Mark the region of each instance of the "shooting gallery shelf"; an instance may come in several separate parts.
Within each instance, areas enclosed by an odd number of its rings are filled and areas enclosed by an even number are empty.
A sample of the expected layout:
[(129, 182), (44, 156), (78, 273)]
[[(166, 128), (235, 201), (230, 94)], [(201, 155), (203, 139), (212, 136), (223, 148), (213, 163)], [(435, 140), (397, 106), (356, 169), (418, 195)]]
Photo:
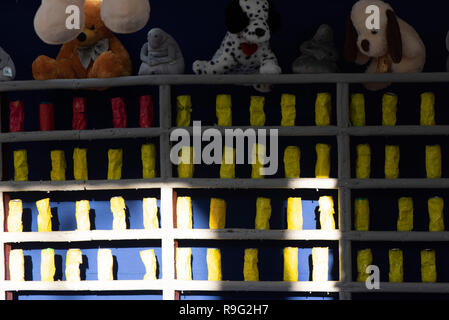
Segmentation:
[(170, 75), (144, 76), (137, 76), (103, 79), (71, 79), (38, 81), (34, 80), (26, 81), (16, 81), (2, 82), (0, 85), (0, 92), (30, 91), (35, 90), (54, 90), (59, 89), (74, 90), (94, 88), (141, 86), (178, 85), (244, 85), (261, 83), (274, 84), (338, 83), (392, 82), (415, 83), (440, 83), (449, 82), (449, 73), (422, 73), (404, 74), (396, 73), (374, 74), (364, 74), (336, 73), (334, 74), (294, 74), (272, 75)]
[(74, 181), (36, 181), (24, 182), (8, 181), (0, 182), (0, 192), (37, 192), (45, 190), (49, 192), (64, 191), (84, 191), (107, 190), (135, 190), (168, 188), (177, 189), (234, 189), (238, 190), (249, 189), (286, 189), (297, 190), (301, 189), (322, 190), (333, 190), (342, 187), (347, 187), (353, 189), (438, 189), (449, 188), (449, 179), (318, 179), (310, 178), (288, 179), (213, 179), (193, 178), (189, 179), (167, 178), (157, 178), (153, 179), (104, 180)]
[(187, 188), (192, 189), (338, 189), (337, 179), (254, 179), (200, 179), (156, 178), (154, 179), (109, 180), (69, 181), (36, 181), (24, 182), (8, 181), (0, 182), (0, 191), (5, 192), (14, 192), (53, 191), (83, 191), (106, 190), (131, 190), (154, 189), (168, 188), (179, 189)]
[(165, 237), (172, 238), (178, 240), (265, 240), (288, 241), (338, 241), (341, 237), (341, 233), (337, 231), (307, 230), (302, 231), (280, 230), (229, 229), (216, 230), (202, 229), (183, 230), (177, 229), (168, 230), (164, 229), (147, 230), (131, 229), (120, 231), (101, 230), (83, 231), (70, 231), (36, 232), (0, 233), (0, 239), (5, 243), (55, 243), (74, 242), (97, 241), (139, 240), (160, 240)]
[(198, 280), (190, 281), (185, 281), (175, 280), (171, 281), (163, 280), (125, 280), (103, 281), (88, 280), (90, 281), (71, 282), (63, 281), (51, 282), (31, 281), (19, 282), (5, 281), (0, 284), (0, 290), (13, 292), (24, 291), (50, 292), (63, 291), (161, 291), (167, 288), (178, 291), (216, 291), (223, 291), (264, 292), (268, 291), (273, 292), (302, 292), (306, 293), (315, 292), (329, 293), (336, 292), (350, 292), (365, 293), (374, 291), (378, 293), (449, 293), (449, 283), (419, 283), (411, 282), (395, 283), (381, 282), (379, 288), (375, 290), (369, 290), (364, 283), (351, 282), (347, 283), (334, 281), (324, 282), (314, 282), (310, 281), (296, 282), (264, 281), (255, 282), (253, 281), (202, 281)]
[[(280, 137), (317, 137), (336, 136), (339, 134), (347, 134), (351, 136), (367, 137), (370, 136), (428, 136), (436, 135), (443, 136), (449, 136), (449, 126), (441, 125), (439, 126), (396, 126), (394, 127), (380, 126), (353, 127), (345, 129), (340, 129), (335, 126), (328, 126), (324, 127), (312, 126), (280, 127), (275, 126), (259, 127), (228, 127), (204, 126), (201, 128), (203, 132), (209, 129), (218, 129), (223, 135), (228, 130), (232, 130), (232, 134), (239, 134), (234, 130), (239, 129), (244, 133), (250, 129), (257, 131), (260, 130), (276, 130)], [(0, 133), (0, 143), (36, 142), (51, 141), (82, 141), (139, 138), (149, 138), (158, 137), (167, 132), (170, 133), (179, 128), (174, 128), (167, 130), (160, 128), (108, 128), (110, 129), (87, 130), (79, 130), (36, 131), (30, 132)], [(186, 127), (187, 132), (192, 133), (193, 127)]]
[(164, 132), (159, 128), (128, 128), (124, 129), (120, 128), (109, 128), (111, 129), (89, 130), (70, 130), (48, 131), (21, 132), (7, 133), (0, 134), (0, 142), (5, 143), (30, 142), (57, 141), (72, 141), (95, 140), (120, 139), (158, 137)]
[[(76, 90), (92, 88), (154, 86), (158, 91), (159, 127), (153, 128), (108, 129), (77, 131), (24, 132), (0, 134), (0, 144), (27, 142), (113, 140), (140, 138), (158, 138), (159, 178), (127, 180), (49, 181), (32, 181), (24, 182), (6, 181), (0, 182), (0, 191), (6, 200), (10, 192), (25, 192), (151, 190), (159, 192), (161, 230), (125, 230), (121, 231), (95, 230), (85, 232), (67, 231), (43, 233), (32, 232), (14, 233), (0, 232), (0, 256), (4, 257), (14, 243), (39, 244), (49, 248), (53, 242), (63, 246), (72, 242), (135, 241), (142, 243), (146, 240), (160, 241), (161, 255), (159, 259), (163, 279), (155, 281), (136, 280), (94, 281), (67, 282), (63, 281), (50, 282), (30, 281), (20, 282), (0, 281), (0, 292), (25, 291), (160, 291), (166, 300), (175, 300), (177, 291), (210, 292), (231, 291), (287, 292), (338, 292), (340, 299), (351, 299), (351, 292), (368, 292), (364, 283), (353, 283), (354, 246), (361, 242), (404, 242), (423, 241), (427, 244), (449, 241), (449, 232), (363, 232), (351, 231), (353, 226), (353, 190), (362, 189), (430, 189), (449, 189), (449, 179), (352, 179), (351, 147), (354, 137), (387, 136), (449, 136), (449, 125), (423, 126), (373, 126), (351, 127), (350, 114), (351, 84), (371, 82), (430, 83), (449, 83), (449, 73), (419, 73), (415, 74), (377, 74), (241, 75), (206, 76), (187, 75), (159, 76), (141, 76), (107, 79), (97, 79), (34, 81), (16, 81), (0, 83), (2, 106), (5, 112), (8, 92), (46, 90)], [(252, 127), (229, 127), (203, 126), (202, 131), (214, 128), (224, 133), (226, 129), (255, 130), (259, 129), (276, 130), (280, 137), (337, 137), (335, 149), (339, 157), (332, 157), (335, 174), (332, 179), (303, 178), (299, 179), (228, 179), (202, 178), (180, 179), (174, 177), (175, 171), (170, 161), (170, 134), (177, 129), (173, 124), (176, 86), (181, 85), (212, 86), (229, 85), (246, 85), (255, 83), (299, 86), (303, 84), (335, 84), (333, 109), (337, 122), (332, 126)], [(175, 221), (174, 210), (177, 193), (181, 189), (219, 190), (224, 189), (241, 191), (247, 189), (268, 190), (338, 190), (338, 196), (334, 197), (337, 207), (339, 231), (307, 230), (302, 231), (280, 230), (228, 229), (216, 230), (202, 229), (184, 230), (173, 228)], [(279, 241), (280, 246), (287, 241), (311, 241), (324, 242), (339, 246), (333, 261), (338, 261), (338, 282), (314, 282), (262, 281), (258, 282), (228, 281), (184, 281), (176, 280), (175, 264), (177, 260), (174, 249), (178, 247), (178, 240), (186, 242), (202, 241), (214, 244), (220, 241), (258, 240)], [(381, 292), (449, 292), (449, 283), (381, 283)], [(0, 276), (5, 280), (7, 265), (1, 263)], [(0, 210), (0, 222), (6, 220), (5, 210)], [(183, 128), (192, 134), (194, 128), (190, 125)]]

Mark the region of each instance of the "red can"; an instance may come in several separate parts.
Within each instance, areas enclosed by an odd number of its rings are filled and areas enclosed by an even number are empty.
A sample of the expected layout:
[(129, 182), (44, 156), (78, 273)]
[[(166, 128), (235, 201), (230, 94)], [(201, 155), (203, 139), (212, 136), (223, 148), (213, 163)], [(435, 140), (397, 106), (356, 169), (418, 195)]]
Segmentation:
[(40, 127), (41, 131), (50, 131), (55, 130), (54, 106), (54, 105), (50, 103), (43, 103), (41, 104), (40, 105)]
[(142, 128), (146, 128), (153, 127), (154, 123), (154, 101), (152, 96), (150, 95), (144, 95), (146, 96), (141, 96), (140, 101), (140, 127)]
[(112, 105), (113, 123), (114, 128), (126, 128), (127, 126), (127, 122), (126, 105), (124, 99), (120, 97), (116, 98), (113, 98), (111, 101)]
[(10, 132), (20, 132), (24, 131), (24, 105), (23, 101), (15, 101), (10, 103)]
[(86, 100), (87, 99), (78, 97), (73, 99), (73, 112), (72, 129), (75, 130), (86, 130), (87, 128), (87, 118), (86, 113), (87, 109), (86, 105)]

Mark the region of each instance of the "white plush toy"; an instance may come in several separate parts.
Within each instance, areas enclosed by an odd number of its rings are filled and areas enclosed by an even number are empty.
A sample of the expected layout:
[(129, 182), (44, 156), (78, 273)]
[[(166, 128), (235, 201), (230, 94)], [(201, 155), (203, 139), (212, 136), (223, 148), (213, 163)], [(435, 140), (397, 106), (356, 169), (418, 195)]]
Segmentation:
[[(426, 60), (426, 49), (423, 42), (415, 29), (403, 20), (396, 16), (395, 12), (389, 4), (379, 0), (359, 0), (353, 7), (347, 23), (347, 34), (345, 48), (345, 58), (349, 61), (362, 65), (370, 63), (366, 72), (371, 73), (414, 73), (422, 71)], [(380, 19), (379, 29), (372, 28), (370, 30), (367, 25), (367, 20), (370, 20), (370, 14), (366, 12), (369, 6), (379, 7)], [(390, 85), (387, 83), (372, 83), (365, 86), (370, 90), (380, 90), (385, 88)]]
[[(45, 43), (55, 45), (64, 44), (74, 39), (84, 30), (85, 18), (84, 8), (85, 0), (43, 0), (35, 16), (34, 23), (34, 27), (37, 34)], [(149, 20), (150, 12), (150, 5), (149, 0), (103, 0), (101, 10), (101, 17), (106, 26), (112, 31), (116, 33), (133, 33), (138, 31), (144, 27)]]
[(185, 68), (184, 59), (182, 53), (178, 44), (174, 38), (163, 30), (159, 28), (154, 28), (149, 31), (148, 36), (148, 42), (144, 44), (141, 50), (141, 59), (142, 63), (139, 71), (139, 75), (170, 74), (183, 74)]
[[(280, 74), (281, 70), (276, 57), (272, 51), (270, 45), (271, 33), (280, 28), (280, 16), (275, 10), (273, 2), (268, 0), (231, 0), (226, 13), (226, 26), (228, 31), (219, 49), (210, 61), (195, 61), (193, 65), (193, 71), (200, 75), (204, 74), (208, 75), (234, 73), (238, 73), (249, 74), (253, 73), (270, 74)], [(263, 84), (255, 87), (261, 91), (269, 91)]]

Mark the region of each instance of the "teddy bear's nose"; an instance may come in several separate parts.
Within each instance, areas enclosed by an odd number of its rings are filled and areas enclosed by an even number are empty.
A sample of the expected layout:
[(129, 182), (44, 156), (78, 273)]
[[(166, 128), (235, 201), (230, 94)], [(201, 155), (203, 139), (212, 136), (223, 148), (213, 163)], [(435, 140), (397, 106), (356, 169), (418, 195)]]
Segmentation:
[(369, 52), (370, 48), (370, 42), (367, 40), (363, 40), (361, 43), (361, 45), (362, 49), (366, 52)]
[(82, 33), (81, 32), (77, 38), (80, 42), (84, 42), (87, 38), (86, 34), (83, 32)]

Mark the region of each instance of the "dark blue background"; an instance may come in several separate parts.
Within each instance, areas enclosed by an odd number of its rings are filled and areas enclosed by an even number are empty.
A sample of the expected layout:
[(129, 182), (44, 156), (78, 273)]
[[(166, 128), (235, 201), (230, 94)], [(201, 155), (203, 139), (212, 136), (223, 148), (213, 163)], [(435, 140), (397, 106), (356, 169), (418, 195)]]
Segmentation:
[[(151, 20), (143, 30), (135, 34), (118, 36), (130, 53), (135, 74), (140, 66), (139, 54), (147, 33), (152, 27), (160, 27), (175, 37), (179, 43), (185, 56), (187, 73), (191, 73), (191, 65), (195, 59), (211, 59), (225, 34), (224, 21), (225, 0), (208, 1), (152, 0)], [(103, 91), (45, 91), (8, 94), (8, 100), (24, 99), (26, 115), (25, 131), (39, 131), (38, 108), (40, 102), (49, 101), (54, 103), (56, 108), (56, 130), (71, 129), (72, 97), (82, 96), (88, 99), (89, 129), (112, 128), (110, 98), (123, 96), (127, 102), (129, 127), (138, 127), (138, 102), (141, 95), (152, 94), (157, 102), (157, 87), (131, 87)], [(317, 1), (298, 1), (274, 0), (283, 20), (281, 31), (273, 35), (272, 46), (285, 73), (291, 73), (291, 64), (299, 54), (299, 47), (302, 42), (311, 38), (320, 24), (327, 23), (334, 28), (336, 45), (341, 53), (343, 48), (346, 18), (354, 1), (321, 0)], [(275, 230), (285, 228), (285, 201), (290, 196), (303, 196), (305, 228), (315, 229), (315, 211), (319, 195), (332, 195), (337, 199), (335, 192), (283, 191), (196, 191), (180, 190), (179, 194), (193, 196), (194, 228), (208, 228), (209, 197), (224, 197), (228, 203), (228, 227), (253, 228), (256, 196), (269, 196), (273, 206), (272, 226)], [(205, 256), (206, 248), (216, 246), (223, 248), (224, 280), (242, 280), (243, 249), (249, 246), (260, 247), (260, 271), (262, 280), (282, 280), (282, 261), (281, 250), (284, 245), (300, 246), (300, 280), (308, 280), (310, 247), (324, 245), (331, 247), (331, 279), (338, 280), (338, 247), (336, 243), (274, 243), (270, 242), (228, 243), (184, 241), (180, 245), (193, 247), (193, 279), (206, 279)], [(68, 179), (72, 179), (72, 152), (75, 147), (88, 147), (89, 179), (105, 179), (107, 172), (107, 148), (124, 147), (123, 178), (140, 178), (140, 145), (149, 142), (158, 144), (157, 139), (130, 140), (74, 143), (60, 142), (9, 144), (10, 174), (13, 174), (12, 151), (21, 148), (29, 150), (30, 180), (49, 180), (50, 164), (50, 151), (61, 148), (66, 151)], [(35, 0), (4, 0), (0, 2), (1, 28), (0, 44), (12, 57), (17, 67), (17, 80), (31, 80), (31, 64), (38, 55), (43, 53), (55, 58), (60, 47), (46, 45), (36, 35), (33, 28), (33, 17), (41, 1)], [(12, 195), (24, 199), (31, 225), (31, 230), (35, 231), (36, 216), (35, 201), (50, 196), (59, 220), (59, 230), (74, 230), (74, 201), (89, 198), (96, 213), (95, 223), (98, 229), (109, 229), (112, 222), (109, 207), (109, 197), (123, 194), (130, 212), (131, 228), (141, 228), (141, 199), (149, 194), (156, 196), (150, 192), (124, 192), (52, 193), (48, 194), (30, 193)], [(425, 72), (445, 71), (447, 53), (444, 40), (449, 26), (447, 20), (448, 7), (445, 1), (430, 1), (425, 4), (401, 0), (391, 1), (398, 15), (414, 26), (421, 35), (427, 47), (427, 61)], [(401, 145), (401, 177), (425, 177), (424, 148), (426, 144), (440, 143), (443, 148), (443, 163), (447, 163), (447, 139), (443, 137), (356, 138), (352, 140), (352, 159), (355, 159), (355, 146), (360, 143), (370, 143), (373, 150), (373, 177), (382, 178), (385, 143), (397, 143)], [(192, 94), (193, 106), (192, 120), (201, 120), (204, 125), (215, 125), (215, 95), (223, 93), (233, 94), (233, 125), (249, 125), (249, 107), (250, 95), (260, 95), (250, 87), (216, 86), (200, 87), (181, 86), (174, 88), (174, 95)], [(395, 230), (397, 214), (396, 200), (401, 196), (413, 196), (415, 201), (415, 230), (425, 230), (428, 226), (426, 201), (429, 196), (440, 195), (449, 201), (447, 190), (437, 190), (431, 193), (397, 190), (393, 192), (356, 191), (354, 197), (370, 197), (372, 208), (372, 230)], [(160, 263), (160, 243), (147, 242), (129, 243), (106, 243), (80, 244), (89, 263), (85, 273), (86, 279), (96, 279), (96, 248), (112, 246), (119, 265), (117, 279), (142, 279), (144, 269), (137, 252), (143, 248), (155, 248)], [(432, 90), (437, 96), (436, 108), (438, 124), (449, 124), (447, 85), (419, 84), (396, 85), (387, 89), (399, 95), (398, 124), (419, 124), (419, 94)], [(335, 96), (335, 87), (331, 85), (303, 85), (299, 86), (277, 86), (266, 98), (267, 125), (280, 125), (280, 97), (284, 92), (297, 95), (297, 125), (314, 125), (314, 103), (317, 93), (325, 91)], [(357, 248), (372, 247), (374, 254), (374, 263), (381, 267), (382, 280), (388, 280), (388, 248), (405, 247), (406, 281), (419, 281), (419, 244), (404, 245), (395, 243), (354, 244), (353, 266)], [(302, 153), (301, 177), (314, 177), (315, 144), (321, 142), (332, 144), (332, 176), (337, 177), (337, 147), (335, 138), (280, 138), (280, 157), (287, 145), (299, 145)], [(161, 298), (160, 293), (111, 294), (101, 295), (83, 293), (83, 296), (60, 293), (42, 296), (26, 293), (19, 298), (72, 299), (110, 298), (114, 299)], [(384, 91), (370, 94), (360, 85), (351, 85), (351, 92), (365, 92), (367, 105), (367, 125), (381, 124), (381, 98)], [(39, 280), (40, 250), (43, 246), (25, 245), (25, 255), (33, 262), (27, 264), (27, 279)], [(439, 281), (449, 281), (444, 271), (448, 254), (443, 244), (436, 244)], [(250, 295), (186, 293), (181, 298), (246, 298)], [(254, 294), (254, 298), (336, 298), (332, 295), (296, 295)], [(218, 177), (218, 166), (201, 166), (196, 168), (195, 177)], [(73, 245), (64, 244), (56, 246), (60, 270), (65, 264), (65, 251)], [(364, 68), (344, 63), (341, 59), (340, 64), (343, 72), (363, 72)], [(237, 166), (237, 177), (250, 177), (250, 166)], [(277, 178), (283, 177), (282, 159)], [(156, 105), (156, 127), (160, 111)], [(333, 125), (336, 123), (334, 102)], [(445, 167), (442, 174), (447, 177), (448, 173)]]

